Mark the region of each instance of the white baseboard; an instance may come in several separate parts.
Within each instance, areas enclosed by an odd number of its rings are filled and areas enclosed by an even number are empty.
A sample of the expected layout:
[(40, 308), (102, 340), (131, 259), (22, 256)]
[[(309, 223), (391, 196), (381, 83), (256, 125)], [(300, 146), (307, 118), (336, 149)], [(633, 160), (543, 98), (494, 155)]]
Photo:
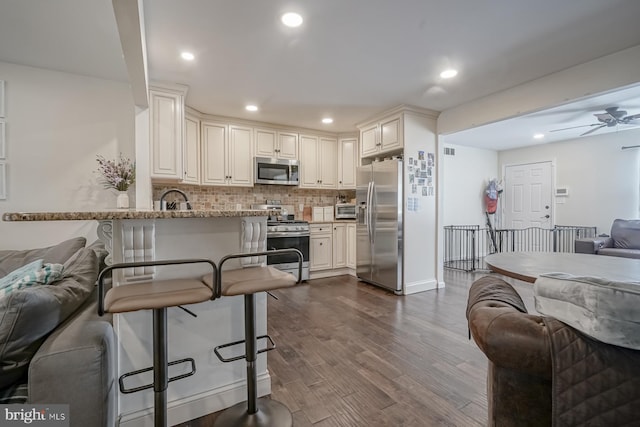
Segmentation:
[[(243, 380), (229, 384), (195, 395), (169, 402), (168, 407), (168, 424), (172, 426), (210, 414), (232, 406), (239, 402), (246, 401), (247, 395), (246, 382)], [(119, 419), (118, 427), (153, 427), (153, 407), (149, 409), (123, 415)], [(268, 372), (258, 376), (257, 387), (258, 397), (269, 395), (271, 391), (271, 380)]]
[[(403, 294), (408, 295), (420, 292), (436, 289), (439, 287), (438, 281), (434, 279), (435, 280), (419, 281), (420, 282), (406, 283), (405, 285)], [(443, 282), (441, 287), (445, 287)]]
[(346, 268), (341, 268), (324, 270), (314, 271), (310, 272), (310, 280), (315, 279), (331, 277), (343, 275), (349, 275), (356, 276), (355, 269), (344, 267)]

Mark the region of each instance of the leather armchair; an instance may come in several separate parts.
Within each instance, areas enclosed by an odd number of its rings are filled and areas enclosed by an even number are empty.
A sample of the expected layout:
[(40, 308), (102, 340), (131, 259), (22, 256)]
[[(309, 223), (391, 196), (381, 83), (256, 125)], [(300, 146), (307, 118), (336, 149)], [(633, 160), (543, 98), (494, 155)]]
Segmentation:
[(495, 276), (485, 276), (475, 281), (470, 289), (467, 310), (467, 317), (471, 335), (488, 359), (487, 393), (489, 426), (552, 426), (552, 395), (551, 388), (552, 372), (548, 332), (544, 317), (527, 313), (524, 303), (513, 287)]

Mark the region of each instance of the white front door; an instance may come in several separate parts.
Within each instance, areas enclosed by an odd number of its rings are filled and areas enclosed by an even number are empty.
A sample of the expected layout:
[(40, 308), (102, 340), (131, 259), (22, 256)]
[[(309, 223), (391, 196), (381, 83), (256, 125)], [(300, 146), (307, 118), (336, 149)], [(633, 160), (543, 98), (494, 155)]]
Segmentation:
[(520, 229), (532, 227), (553, 228), (552, 189), (552, 162), (540, 162), (527, 164), (505, 166), (505, 180), (504, 184), (505, 192), (505, 228)]

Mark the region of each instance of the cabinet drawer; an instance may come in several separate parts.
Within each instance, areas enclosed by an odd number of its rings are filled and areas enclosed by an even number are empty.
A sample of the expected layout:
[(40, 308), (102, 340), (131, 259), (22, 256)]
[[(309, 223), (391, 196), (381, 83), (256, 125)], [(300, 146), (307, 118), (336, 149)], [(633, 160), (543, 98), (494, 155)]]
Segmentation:
[(321, 224), (310, 224), (310, 233), (315, 235), (316, 234), (323, 234), (327, 233), (331, 234), (333, 229), (331, 223), (325, 223)]

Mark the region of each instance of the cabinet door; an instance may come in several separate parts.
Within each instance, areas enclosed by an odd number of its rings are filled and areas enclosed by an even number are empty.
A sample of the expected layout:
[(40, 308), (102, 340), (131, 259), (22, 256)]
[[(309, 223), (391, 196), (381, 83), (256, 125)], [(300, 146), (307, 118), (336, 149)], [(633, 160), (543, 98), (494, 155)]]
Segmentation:
[(318, 136), (300, 135), (299, 143), (300, 155), (300, 180), (299, 187), (304, 188), (319, 188), (320, 184), (319, 182), (318, 161), (317, 157), (318, 149)]
[(201, 143), (202, 157), (202, 184), (215, 185), (226, 185), (228, 174), (227, 175), (226, 159), (227, 155), (226, 150), (226, 137), (227, 129), (226, 125), (206, 122), (202, 122), (202, 139)]
[(314, 235), (310, 235), (310, 271), (323, 270), (332, 268), (332, 236), (331, 232), (326, 234)]
[(253, 158), (252, 154), (253, 138), (253, 129), (249, 127), (231, 125), (229, 128), (228, 154), (229, 152), (228, 167), (229, 185), (236, 186), (253, 187)]
[(355, 189), (356, 185), (355, 181), (357, 157), (356, 153), (357, 139), (355, 138), (351, 138), (347, 139), (342, 139), (339, 141), (338, 154), (338, 189)]
[(378, 128), (376, 124), (372, 126), (361, 131), (361, 135), (360, 139), (361, 145), (361, 157), (364, 157), (378, 153), (378, 141), (377, 134)]
[(338, 166), (338, 159), (337, 140), (335, 139), (322, 137), (319, 141), (318, 161), (319, 181), (319, 187), (329, 189), (337, 189)]
[(399, 118), (395, 118), (381, 123), (381, 135), (380, 148), (382, 152), (384, 152), (398, 148), (400, 148), (403, 146), (402, 141), (402, 128), (401, 123)]
[(255, 155), (258, 157), (269, 157), (271, 158), (276, 157), (276, 151), (277, 147), (276, 138), (276, 131), (263, 129), (255, 129)]
[(346, 224), (333, 224), (333, 236), (332, 234), (333, 241), (333, 268), (342, 268), (347, 266), (347, 256), (346, 233)]
[(356, 224), (346, 224), (346, 266), (355, 269), (356, 267)]
[(283, 159), (298, 160), (298, 134), (294, 133), (284, 132), (278, 132), (277, 157)]
[(183, 96), (177, 93), (149, 90), (150, 102), (150, 134), (152, 157), (152, 171), (151, 178), (172, 179), (182, 180), (182, 168), (183, 164), (182, 157), (183, 127), (184, 117)]
[(198, 184), (200, 183), (200, 125), (199, 120), (186, 116), (185, 123), (184, 163), (184, 167), (183, 182), (187, 183)]

